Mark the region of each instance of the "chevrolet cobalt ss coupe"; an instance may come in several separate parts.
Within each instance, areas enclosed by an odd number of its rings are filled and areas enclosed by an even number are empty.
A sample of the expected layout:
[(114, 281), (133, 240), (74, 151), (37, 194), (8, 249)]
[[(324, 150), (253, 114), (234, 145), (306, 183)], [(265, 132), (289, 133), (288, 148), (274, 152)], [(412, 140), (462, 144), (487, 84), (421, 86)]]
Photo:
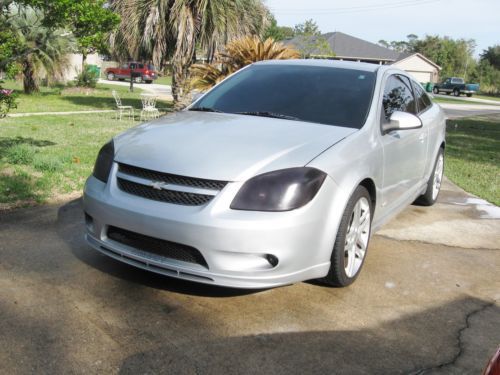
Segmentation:
[(404, 72), (390, 66), (316, 60), (288, 60), (255, 63), (239, 71), (210, 90), (185, 110), (135, 127), (115, 137), (100, 150), (92, 174), (86, 182), (84, 197), (87, 242), (95, 249), (119, 261), (161, 274), (198, 282), (241, 288), (264, 288), (317, 278), (333, 286), (347, 286), (357, 278), (365, 260), (371, 233), (412, 202), (430, 206), (436, 201), (442, 181), (445, 143), (445, 118), (440, 107), (432, 102), (420, 85)]

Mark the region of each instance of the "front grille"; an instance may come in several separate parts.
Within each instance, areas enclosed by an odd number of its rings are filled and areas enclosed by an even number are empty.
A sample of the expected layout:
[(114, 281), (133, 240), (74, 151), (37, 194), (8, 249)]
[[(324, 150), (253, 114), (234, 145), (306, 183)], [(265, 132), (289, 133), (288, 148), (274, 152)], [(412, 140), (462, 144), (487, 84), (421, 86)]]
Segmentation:
[(202, 205), (209, 202), (214, 196), (210, 195), (198, 194), (169, 190), (157, 190), (152, 187), (137, 183), (121, 178), (117, 178), (118, 187), (122, 190), (130, 194), (157, 201), (181, 205), (192, 206)]
[(153, 254), (162, 257), (197, 264), (202, 266), (208, 269), (208, 266), (204, 258), (200, 252), (193, 247), (156, 238), (119, 228), (109, 225), (107, 233), (108, 238), (125, 245), (147, 253)]
[(216, 190), (222, 190), (228, 182), (224, 181), (202, 179), (183, 176), (154, 171), (121, 163), (119, 163), (119, 171), (123, 173), (152, 181), (161, 181), (170, 184)]

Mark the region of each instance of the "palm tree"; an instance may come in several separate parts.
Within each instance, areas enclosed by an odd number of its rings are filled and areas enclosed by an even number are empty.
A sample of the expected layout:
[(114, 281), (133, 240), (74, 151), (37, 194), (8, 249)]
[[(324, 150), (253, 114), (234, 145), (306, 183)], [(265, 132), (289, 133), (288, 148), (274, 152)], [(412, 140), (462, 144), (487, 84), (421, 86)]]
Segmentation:
[(268, 12), (261, 0), (113, 0), (111, 5), (115, 11), (121, 15), (122, 21), (118, 31), (113, 36), (113, 48), (117, 56), (122, 58), (126, 55), (135, 58), (149, 59), (157, 66), (161, 66), (167, 58), (171, 58), (173, 73), (172, 91), (175, 103), (179, 103), (184, 96), (189, 69), (196, 59), (196, 48), (198, 47), (205, 51), (209, 59), (213, 58), (216, 50), (234, 38), (249, 34), (260, 34), (267, 24)]
[(36, 11), (29, 7), (10, 7), (10, 13), (9, 22), (11, 26), (15, 31), (20, 50), (26, 51), (21, 57), (19, 62), (22, 67), (23, 81), (23, 86), (25, 94), (30, 94), (39, 90), (39, 79), (45, 75), (50, 80), (55, 80), (62, 78), (68, 61), (67, 56), (74, 46), (74, 40), (72, 36), (63, 30), (52, 31), (44, 27), (41, 23), (42, 16)]
[(255, 36), (247, 36), (230, 42), (225, 48), (225, 51), (220, 54), (215, 64), (196, 64), (191, 67), (191, 86), (197, 89), (204, 91), (208, 89), (222, 80), (228, 75), (233, 73), (247, 65), (257, 61), (277, 59), (291, 59), (300, 57), (300, 53), (296, 50), (288, 47), (269, 38), (264, 41)]
[(221, 42), (225, 43), (232, 38), (247, 34), (259, 34), (266, 24), (268, 13), (260, 1), (254, 0), (176, 0), (172, 9), (171, 17), (176, 36), (176, 48), (172, 60), (173, 65), (172, 92), (175, 101), (179, 102), (185, 95), (185, 91), (188, 91), (188, 85), (189, 68), (195, 61), (195, 51), (197, 43), (207, 51), (214, 51)]

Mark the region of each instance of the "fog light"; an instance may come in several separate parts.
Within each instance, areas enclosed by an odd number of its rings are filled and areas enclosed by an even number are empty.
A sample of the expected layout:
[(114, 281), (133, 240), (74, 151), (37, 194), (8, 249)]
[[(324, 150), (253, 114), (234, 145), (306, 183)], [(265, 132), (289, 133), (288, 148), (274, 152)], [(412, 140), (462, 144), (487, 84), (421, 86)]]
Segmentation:
[(266, 259), (271, 265), (271, 266), (275, 267), (278, 263), (278, 258), (275, 256), (271, 254), (266, 254)]

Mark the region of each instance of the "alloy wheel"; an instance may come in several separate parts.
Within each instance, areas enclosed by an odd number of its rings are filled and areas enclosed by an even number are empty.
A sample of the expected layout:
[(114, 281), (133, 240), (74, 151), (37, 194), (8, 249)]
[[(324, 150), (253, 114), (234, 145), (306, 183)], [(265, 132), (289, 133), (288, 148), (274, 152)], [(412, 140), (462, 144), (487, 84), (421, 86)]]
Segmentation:
[(437, 197), (439, 193), (442, 182), (443, 173), (444, 167), (444, 158), (442, 153), (440, 153), (437, 161), (434, 173), (433, 184), (433, 188), (432, 197), (434, 201)]
[(344, 251), (344, 268), (346, 276), (351, 278), (355, 276), (360, 269), (366, 253), (370, 232), (371, 221), (370, 214), (370, 205), (366, 197), (361, 197), (354, 206), (351, 216), (346, 235)]

